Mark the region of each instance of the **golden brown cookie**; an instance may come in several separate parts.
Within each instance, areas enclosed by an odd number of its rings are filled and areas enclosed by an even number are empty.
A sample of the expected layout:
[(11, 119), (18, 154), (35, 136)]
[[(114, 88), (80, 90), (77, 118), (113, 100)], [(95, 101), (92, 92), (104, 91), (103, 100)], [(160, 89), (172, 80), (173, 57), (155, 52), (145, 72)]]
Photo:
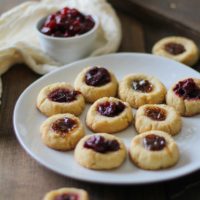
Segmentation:
[(108, 70), (102, 67), (98, 67), (94, 66), (96, 67), (88, 67), (84, 69), (81, 73), (79, 73), (74, 83), (75, 89), (81, 91), (85, 98), (87, 102), (92, 103), (98, 99), (102, 97), (105, 97), (116, 96), (117, 92), (118, 85), (117, 80), (113, 73)]
[(137, 109), (135, 120), (135, 126), (138, 133), (140, 133), (152, 130), (159, 130), (164, 131), (170, 134), (171, 135), (175, 135), (179, 133), (181, 129), (182, 125), (182, 121), (180, 116), (177, 112), (173, 107), (162, 104), (149, 104), (141, 106), (138, 110)]
[(47, 86), (42, 89), (39, 93), (37, 99), (37, 107), (43, 114), (47, 116), (51, 116), (55, 114), (64, 113), (71, 113), (75, 115), (80, 115), (84, 109), (85, 105), (85, 103), (83, 95), (79, 91), (75, 90), (74, 89), (70, 84), (63, 82), (59, 82)]
[(175, 83), (168, 91), (166, 97), (166, 101), (168, 105), (172, 106), (183, 116), (192, 116), (197, 114), (200, 113), (200, 79), (194, 78), (188, 78)]
[(45, 120), (42, 124), (40, 128), (40, 130), (42, 138), (43, 143), (47, 145), (49, 147), (58, 150), (62, 150), (64, 151), (74, 149), (79, 140), (85, 135), (83, 126), (80, 119), (71, 114), (68, 113), (64, 114), (60, 114), (54, 115)]
[(199, 58), (199, 50), (197, 46), (193, 41), (189, 39), (184, 37), (173, 36), (171, 37), (167, 37), (162, 39), (156, 43), (153, 47), (152, 52), (153, 54), (162, 56), (167, 57), (171, 59), (173, 59), (177, 61), (185, 64), (191, 66), (195, 64)]
[(170, 167), (176, 164), (179, 158), (179, 151), (178, 147), (172, 137), (167, 133), (162, 131), (153, 130), (151, 131), (145, 132), (134, 137), (131, 143), (130, 152), (130, 157), (134, 164), (139, 167), (143, 169), (150, 170), (156, 170)]
[(130, 125), (133, 120), (133, 117), (132, 110), (129, 104), (118, 99), (113, 97), (104, 97), (94, 102), (89, 109), (86, 118), (86, 123), (87, 125), (92, 131), (97, 132), (115, 133), (120, 131), (126, 128)]
[(137, 108), (145, 104), (153, 104), (162, 103), (164, 100), (166, 93), (166, 89), (165, 87), (159, 80), (152, 76), (150, 76), (143, 74), (131, 74), (124, 77), (124, 79), (120, 82), (119, 87), (119, 95), (120, 99), (129, 103), (133, 108)]
[(73, 188), (59, 188), (61, 189), (53, 190), (47, 193), (43, 199), (44, 200), (63, 200), (67, 199), (72, 200), (89, 200), (88, 194), (85, 190), (81, 189)]
[(98, 133), (94, 135), (88, 135), (81, 139), (77, 145), (75, 149), (75, 158), (78, 163), (83, 166), (87, 168), (99, 170), (106, 170), (116, 168), (120, 166), (124, 161), (126, 157), (126, 149), (124, 144), (121, 139), (118, 138), (112, 135), (111, 135), (104, 133)]

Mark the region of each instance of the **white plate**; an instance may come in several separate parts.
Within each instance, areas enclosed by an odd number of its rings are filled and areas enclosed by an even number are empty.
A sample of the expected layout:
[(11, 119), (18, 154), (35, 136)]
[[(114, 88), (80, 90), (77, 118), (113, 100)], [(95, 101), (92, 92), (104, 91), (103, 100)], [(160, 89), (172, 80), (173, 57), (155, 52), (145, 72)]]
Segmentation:
[[(132, 164), (128, 157), (123, 165), (117, 169), (108, 171), (97, 171), (84, 168), (77, 164), (73, 157), (73, 151), (69, 152), (61, 152), (53, 150), (45, 146), (40, 139), (39, 126), (46, 118), (35, 107), (36, 98), (41, 88), (49, 84), (60, 81), (64, 81), (72, 83), (77, 75), (85, 66), (92, 65), (99, 65), (104, 66), (115, 73), (119, 81), (126, 75), (132, 73), (143, 73), (156, 76), (165, 84), (167, 88), (177, 80), (188, 77), (195, 77), (200, 78), (200, 74), (189, 67), (168, 59), (156, 56), (146, 54), (120, 53), (86, 59), (70, 64), (55, 71), (41, 78), (35, 82), (25, 90), (17, 101), (14, 112), (14, 126), (17, 137), (21, 144), (28, 153), (41, 164), (54, 171), (69, 177), (94, 182), (114, 184), (134, 184), (156, 182), (170, 179), (182, 176), (198, 169), (200, 169), (200, 156), (199, 152), (200, 132), (200, 115), (188, 118), (183, 118), (183, 127), (181, 132), (174, 138), (180, 148), (181, 157), (177, 165), (169, 169), (156, 171), (147, 171), (139, 169)], [(136, 133), (132, 125), (129, 128), (115, 135), (123, 139), (128, 148), (131, 140), (136, 134)], [(87, 108), (80, 118), (84, 121)], [(85, 126), (87, 134), (91, 134), (91, 133)]]

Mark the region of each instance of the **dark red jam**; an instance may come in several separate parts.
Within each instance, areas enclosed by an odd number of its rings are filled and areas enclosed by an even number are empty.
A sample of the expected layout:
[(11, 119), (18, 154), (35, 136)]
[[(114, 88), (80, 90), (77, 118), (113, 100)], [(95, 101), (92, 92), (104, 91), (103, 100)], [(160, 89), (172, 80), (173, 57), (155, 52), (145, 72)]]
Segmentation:
[(81, 35), (89, 31), (94, 27), (95, 23), (93, 18), (89, 15), (85, 15), (77, 10), (66, 7), (48, 16), (46, 20), (40, 29), (41, 33), (51, 36), (56, 37), (72, 37), (77, 35)]
[(107, 140), (102, 136), (96, 135), (91, 136), (86, 142), (85, 140), (84, 147), (90, 149), (91, 149), (95, 151), (100, 153), (104, 153), (116, 151), (120, 149), (120, 146), (117, 140)]
[(77, 194), (69, 193), (66, 193), (56, 196), (54, 200), (79, 200), (79, 198)]
[(199, 101), (200, 97), (200, 89), (196, 84), (192, 78), (190, 78), (185, 80), (184, 80), (177, 83), (173, 90), (177, 95), (184, 98), (185, 99), (198, 99)]
[(96, 87), (104, 85), (110, 82), (111, 80), (111, 78), (109, 72), (108, 73), (107, 69), (100, 67), (96, 67), (96, 66), (87, 71), (86, 75), (85, 76), (85, 80), (86, 84), (92, 86), (96, 86)]
[(58, 133), (62, 136), (65, 136), (66, 134), (67, 133), (76, 127), (77, 127), (77, 122), (74, 120), (70, 118), (66, 117), (59, 119), (54, 122), (52, 126), (52, 129)]
[(145, 110), (145, 112), (146, 116), (147, 116), (153, 120), (160, 121), (162, 121), (166, 119), (166, 112), (165, 110), (158, 107), (147, 107)]
[(151, 134), (147, 135), (145, 138), (144, 136), (143, 143), (144, 147), (149, 150), (154, 151), (159, 151), (165, 148), (166, 144), (166, 142), (165, 138), (154, 134)]
[(63, 88), (58, 88), (60, 89), (55, 89), (55, 90), (48, 94), (48, 98), (52, 101), (60, 103), (72, 102), (72, 101), (76, 100), (77, 95), (82, 94), (78, 91), (65, 89)]
[(116, 102), (107, 102), (109, 101), (102, 103), (97, 106), (97, 110), (101, 115), (109, 117), (114, 117), (120, 114), (125, 109), (125, 105), (121, 102), (120, 101)]
[(145, 93), (151, 92), (153, 88), (152, 84), (147, 80), (134, 80), (132, 83), (132, 88), (137, 91)]
[(176, 43), (172, 42), (168, 43), (167, 43), (164, 48), (167, 52), (173, 55), (178, 55), (186, 51), (183, 45), (181, 44)]

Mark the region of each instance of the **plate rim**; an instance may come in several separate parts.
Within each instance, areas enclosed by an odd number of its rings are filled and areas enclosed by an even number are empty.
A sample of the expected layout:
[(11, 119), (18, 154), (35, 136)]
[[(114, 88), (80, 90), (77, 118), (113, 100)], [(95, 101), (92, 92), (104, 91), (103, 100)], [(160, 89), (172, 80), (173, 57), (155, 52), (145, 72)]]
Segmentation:
[(87, 179), (83, 177), (66, 174), (62, 172), (55, 169), (54, 168), (51, 164), (48, 164), (39, 157), (27, 147), (27, 146), (20, 136), (20, 133), (18, 132), (17, 123), (17, 111), (19, 108), (21, 100), (32, 87), (43, 79), (46, 79), (46, 77), (50, 76), (56, 72), (58, 72), (66, 69), (67, 68), (79, 63), (86, 62), (91, 59), (118, 56), (144, 56), (153, 57), (165, 60), (169, 62), (169, 61), (173, 63), (178, 64), (190, 69), (192, 71), (196, 73), (200, 73), (198, 71), (188, 66), (170, 59), (161, 56), (149, 54), (150, 53), (144, 53), (124, 52), (120, 52), (118, 53), (113, 53), (99, 56), (91, 57), (79, 60), (62, 66), (57, 69), (52, 71), (37, 79), (26, 87), (22, 93), (21, 93), (16, 102), (14, 107), (13, 114), (13, 125), (15, 134), (20, 144), (27, 153), (29, 155), (40, 164), (46, 168), (58, 174), (77, 180), (93, 183), (98, 183), (108, 185), (145, 185), (151, 183), (157, 183), (176, 179), (187, 175), (195, 172), (196, 171), (200, 170), (200, 166), (196, 165), (191, 169), (190, 170), (185, 172), (185, 171), (175, 176), (173, 175), (162, 178), (158, 180), (158, 179), (151, 181), (153, 180), (145, 180), (133, 182), (129, 181), (113, 182), (110, 180), (106, 182), (102, 180), (96, 180), (88, 178)]

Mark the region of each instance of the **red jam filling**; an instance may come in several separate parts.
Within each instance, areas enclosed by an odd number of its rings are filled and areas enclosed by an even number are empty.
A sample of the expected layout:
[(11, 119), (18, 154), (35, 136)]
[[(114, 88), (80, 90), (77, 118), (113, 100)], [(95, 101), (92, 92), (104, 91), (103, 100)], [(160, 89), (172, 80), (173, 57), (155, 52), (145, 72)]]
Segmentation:
[(164, 48), (167, 52), (173, 55), (178, 55), (186, 51), (183, 45), (181, 44), (176, 43), (172, 42), (171, 43), (167, 43)]
[(134, 80), (132, 83), (132, 88), (137, 91), (145, 93), (151, 92), (153, 88), (152, 84), (147, 80)]
[(146, 116), (147, 116), (153, 120), (160, 121), (164, 121), (166, 118), (166, 112), (165, 110), (158, 107), (147, 107), (145, 110), (145, 112)]
[(184, 98), (185, 99), (195, 99), (199, 100), (200, 98), (200, 89), (196, 84), (192, 78), (190, 78), (185, 80), (184, 80), (177, 83), (173, 90), (177, 95)]
[(86, 142), (85, 140), (84, 147), (90, 149), (91, 149), (95, 151), (100, 153), (104, 153), (116, 151), (120, 149), (120, 146), (117, 140), (106, 140), (103, 136), (95, 135), (93, 136), (91, 136)]
[(95, 23), (93, 18), (89, 15), (85, 15), (77, 10), (66, 7), (48, 16), (46, 20), (40, 29), (41, 33), (51, 36), (56, 37), (72, 37), (77, 35), (81, 35), (89, 31), (94, 27)]
[(77, 194), (71, 193), (66, 193), (56, 196), (54, 200), (79, 200), (79, 198)]
[(107, 69), (100, 67), (93, 67), (92, 69), (88, 70), (85, 76), (85, 80), (86, 84), (92, 86), (96, 86), (96, 87), (104, 85), (110, 82), (111, 80), (111, 78), (109, 72), (108, 73)]
[(146, 149), (152, 151), (159, 151), (165, 148), (166, 146), (166, 142), (165, 138), (154, 134), (150, 134), (146, 136), (145, 136), (143, 140), (143, 144)]
[(121, 102), (120, 101), (116, 102), (107, 102), (109, 101), (102, 103), (97, 106), (97, 111), (102, 115), (108, 117), (114, 117), (120, 114), (125, 109), (125, 105)]
[(77, 127), (77, 122), (74, 120), (70, 118), (66, 117), (64, 117), (64, 118), (56, 120), (53, 124), (52, 127), (53, 130), (58, 133), (62, 136), (65, 136), (68, 132), (72, 130), (76, 127)]
[(76, 100), (77, 95), (82, 94), (78, 91), (65, 89), (63, 88), (58, 88), (60, 89), (56, 89), (49, 94), (48, 97), (50, 100), (55, 102), (62, 103), (71, 102), (75, 100)]

